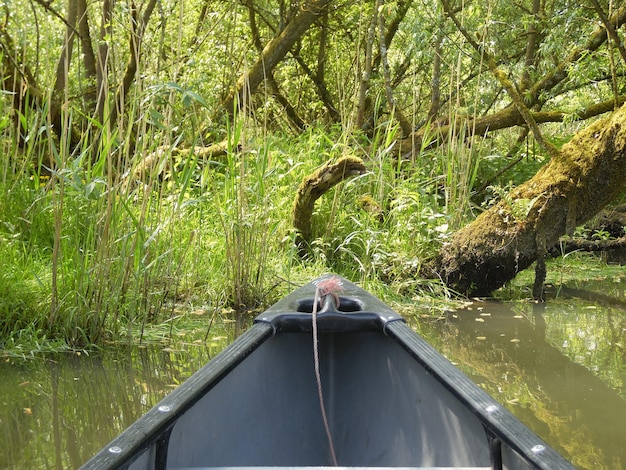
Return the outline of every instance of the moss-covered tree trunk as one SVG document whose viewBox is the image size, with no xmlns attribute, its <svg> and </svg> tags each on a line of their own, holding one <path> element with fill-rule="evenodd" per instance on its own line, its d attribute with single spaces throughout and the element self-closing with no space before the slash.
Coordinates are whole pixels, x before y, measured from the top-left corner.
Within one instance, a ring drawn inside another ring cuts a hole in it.
<svg viewBox="0 0 626 470">
<path fill-rule="evenodd" d="M 537 261 L 539 281 L 544 267 L 543 261 L 548 249 L 557 243 L 559 238 L 592 217 L 626 189 L 626 105 L 607 118 L 596 122 L 580 132 L 530 180 L 517 188 L 510 195 L 482 214 L 473 222 L 456 233 L 450 243 L 442 248 L 433 268 L 451 288 L 468 295 L 487 295 L 513 278 L 519 272 Z"/>
<path fill-rule="evenodd" d="M 305 256 L 313 234 L 312 220 L 315 203 L 323 194 L 342 181 L 352 177 L 366 172 L 366 167 L 360 158 L 349 156 L 341 158 L 335 162 L 329 161 L 304 179 L 296 193 L 293 209 L 293 225 L 297 232 L 296 245 L 301 256 Z"/>
</svg>

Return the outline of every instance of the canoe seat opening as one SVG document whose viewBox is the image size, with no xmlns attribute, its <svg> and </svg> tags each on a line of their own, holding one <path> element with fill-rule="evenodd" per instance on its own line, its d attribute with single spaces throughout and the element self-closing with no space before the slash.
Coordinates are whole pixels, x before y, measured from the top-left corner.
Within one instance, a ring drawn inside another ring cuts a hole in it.
<svg viewBox="0 0 626 470">
<path fill-rule="evenodd" d="M 360 300 L 353 298 L 339 296 L 340 303 L 336 310 L 344 313 L 359 312 L 364 310 L 364 305 Z M 314 298 L 310 297 L 311 298 L 305 298 L 298 301 L 296 311 L 300 313 L 312 313 L 313 308 Z M 318 305 L 318 310 L 322 311 L 322 305 Z"/>
</svg>

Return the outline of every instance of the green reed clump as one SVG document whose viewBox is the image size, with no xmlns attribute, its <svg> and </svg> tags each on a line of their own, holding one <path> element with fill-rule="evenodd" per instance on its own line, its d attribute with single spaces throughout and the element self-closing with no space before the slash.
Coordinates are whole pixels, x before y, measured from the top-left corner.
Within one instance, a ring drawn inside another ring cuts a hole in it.
<svg viewBox="0 0 626 470">
<path fill-rule="evenodd" d="M 46 331 L 52 336 L 62 337 L 72 344 L 88 344 L 118 337 L 124 329 L 167 318 L 164 305 L 168 299 L 175 298 L 185 275 L 186 263 L 193 241 L 194 225 L 182 223 L 189 212 L 185 205 L 196 162 L 192 155 L 163 181 L 163 169 L 172 164 L 170 135 L 139 120 L 139 131 L 143 131 L 132 148 L 124 143 L 136 135 L 128 129 L 109 129 L 95 122 L 84 132 L 78 146 L 69 146 L 69 137 L 53 141 L 48 128 L 34 136 L 26 147 L 18 148 L 10 132 L 3 136 L 2 143 L 9 148 L 14 158 L 3 162 L 0 201 L 0 238 L 3 242 L 0 247 L 8 269 L 4 270 L 0 303 L 3 322 L 0 332 L 4 337 L 27 326 Z M 151 168 L 140 175 L 133 173 L 152 154 L 158 154 Z M 128 110 L 128 117 L 141 114 L 141 101 L 135 101 L 136 108 Z M 45 276 L 24 267 L 41 266 Z M 41 295 L 36 297 L 33 285 L 38 287 Z M 71 122 L 71 110 L 65 118 L 66 123 Z M 40 173 L 50 173 L 48 178 L 40 177 Z"/>
<path fill-rule="evenodd" d="M 225 297 L 228 304 L 238 310 L 254 309 L 267 304 L 273 296 L 271 292 L 271 273 L 278 271 L 275 261 L 281 258 L 279 241 L 282 237 L 280 229 L 284 230 L 285 213 L 277 215 L 284 207 L 277 184 L 279 162 L 272 161 L 271 151 L 266 138 L 256 138 L 246 123 L 245 117 L 237 116 L 229 128 L 227 152 L 223 166 L 213 171 L 211 177 L 205 177 L 203 190 L 207 200 L 212 199 L 214 214 L 219 223 L 220 234 L 223 238 L 223 253 Z"/>
<path fill-rule="evenodd" d="M 41 314 L 43 306 L 49 302 L 49 292 L 47 288 L 47 274 L 40 254 L 26 250 L 20 243 L 6 238 L 6 234 L 2 234 L 0 242 L 0 256 L 3 261 L 3 268 L 0 272 L 0 348 L 14 331 L 34 327 L 41 323 L 44 318 Z"/>
<path fill-rule="evenodd" d="M 398 160 L 392 144 L 398 138 L 396 126 L 383 121 L 372 136 L 358 135 L 344 128 L 311 128 L 297 136 L 273 133 L 239 113 L 228 123 L 226 153 L 212 156 L 181 150 L 207 146 L 202 137 L 206 110 L 201 97 L 172 84 L 138 93 L 126 115 L 135 126 L 112 128 L 92 120 L 76 146 L 69 146 L 69 138 L 54 140 L 44 125 L 24 149 L 18 149 L 8 126 L 2 138 L 14 158 L 3 163 L 0 202 L 0 252 L 9 267 L 3 273 L 0 295 L 0 334 L 3 338 L 30 331 L 34 337 L 62 338 L 75 347 L 114 341 L 141 341 L 148 325 L 167 322 L 172 326 L 180 314 L 199 305 L 247 311 L 265 307 L 300 283 L 330 270 L 360 283 L 377 294 L 390 285 L 396 293 L 446 295 L 439 282 L 421 280 L 420 269 L 449 236 L 454 219 L 468 210 L 466 199 L 471 190 L 475 162 L 467 149 L 459 150 L 456 167 L 445 166 L 455 145 L 441 153 L 423 148 L 408 161 Z M 294 249 L 291 209 L 295 192 L 302 179 L 327 160 L 353 154 L 364 160 L 370 172 L 342 183 L 318 200 L 314 217 L 314 238 L 311 258 L 301 260 Z M 54 166 L 40 165 L 53 160 Z M 65 119 L 71 122 L 71 109 Z"/>
</svg>

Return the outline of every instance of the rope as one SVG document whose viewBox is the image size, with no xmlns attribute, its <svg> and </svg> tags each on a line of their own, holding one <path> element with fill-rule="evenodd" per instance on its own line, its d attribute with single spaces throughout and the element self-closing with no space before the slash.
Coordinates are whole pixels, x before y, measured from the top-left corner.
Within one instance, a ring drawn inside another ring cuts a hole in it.
<svg viewBox="0 0 626 470">
<path fill-rule="evenodd" d="M 323 299 L 327 294 L 337 295 L 332 292 L 326 291 L 323 286 L 318 285 L 315 292 L 314 301 L 312 312 L 312 323 L 313 345 L 313 349 L 315 373 L 317 384 L 319 400 L 322 418 L 329 445 L 331 456 L 333 466 L 338 466 L 330 428 L 327 417 L 325 408 L 320 371 L 318 344 L 317 319 L 317 314 L 318 302 Z"/>
</svg>

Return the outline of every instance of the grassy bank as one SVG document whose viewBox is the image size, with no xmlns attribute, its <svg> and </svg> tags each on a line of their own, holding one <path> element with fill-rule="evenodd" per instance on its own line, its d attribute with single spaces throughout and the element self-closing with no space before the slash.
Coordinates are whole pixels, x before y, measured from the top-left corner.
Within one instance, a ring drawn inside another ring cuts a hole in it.
<svg viewBox="0 0 626 470">
<path fill-rule="evenodd" d="M 20 146 L 13 127 L 7 124 L 0 139 L 6 156 L 0 169 L 0 256 L 5 267 L 0 273 L 0 344 L 6 349 L 29 343 L 32 349 L 91 346 L 122 338 L 140 342 L 147 326 L 175 320 L 182 311 L 199 308 L 254 311 L 267 306 L 300 284 L 324 272 L 337 272 L 386 299 L 394 296 L 447 298 L 451 294 L 436 281 L 419 279 L 418 271 L 455 229 L 474 216 L 478 201 L 472 201 L 473 187 L 490 178 L 490 168 L 498 142 L 452 135 L 442 148 L 420 151 L 411 162 L 400 162 L 391 149 L 398 129 L 383 122 L 369 137 L 342 127 L 314 127 L 294 137 L 240 115 L 222 129 L 225 152 L 208 156 L 202 152 L 210 142 L 202 129 L 207 111 L 200 96 L 172 87 L 145 92 L 126 113 L 133 129 L 121 125 L 112 129 L 94 122 L 82 132 L 78 145 L 70 145 L 71 135 L 57 140 L 39 114 L 24 117 L 30 131 Z M 327 161 L 350 155 L 364 159 L 368 172 L 336 186 L 318 201 L 313 220 L 313 240 L 306 260 L 297 255 L 291 210 L 296 190 L 303 178 Z M 527 165 L 532 170 L 539 162 L 529 158 Z M 64 118 L 68 125 L 72 120 L 71 111 Z"/>
</svg>

